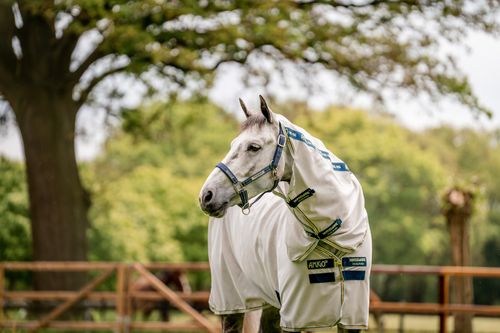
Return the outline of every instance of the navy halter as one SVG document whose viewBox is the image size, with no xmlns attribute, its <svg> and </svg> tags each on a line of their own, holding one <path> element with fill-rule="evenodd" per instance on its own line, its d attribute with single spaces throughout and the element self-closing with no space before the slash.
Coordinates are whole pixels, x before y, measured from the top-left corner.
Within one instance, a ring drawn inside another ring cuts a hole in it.
<svg viewBox="0 0 500 333">
<path fill-rule="evenodd" d="M 286 137 L 282 129 L 281 123 L 279 123 L 279 130 L 276 149 L 271 163 L 259 171 L 242 181 L 239 181 L 232 171 L 225 164 L 221 162 L 216 165 L 227 177 L 231 182 L 236 193 L 240 196 L 241 203 L 237 205 L 242 208 L 242 212 L 247 215 L 250 211 L 250 207 L 262 197 L 266 193 L 273 191 L 279 183 L 279 179 L 276 172 L 286 141 Z M 270 172 L 273 173 L 274 182 L 272 187 L 262 193 L 250 205 L 248 197 L 248 193 L 245 187 Z"/>
</svg>

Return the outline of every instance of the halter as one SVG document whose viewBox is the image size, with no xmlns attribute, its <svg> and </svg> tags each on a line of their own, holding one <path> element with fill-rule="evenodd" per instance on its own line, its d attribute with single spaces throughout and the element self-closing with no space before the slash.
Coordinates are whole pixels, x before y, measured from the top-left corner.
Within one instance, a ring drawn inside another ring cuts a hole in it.
<svg viewBox="0 0 500 333">
<path fill-rule="evenodd" d="M 228 166 L 221 162 L 216 165 L 227 177 L 231 182 L 236 193 L 240 196 L 241 203 L 237 205 L 242 208 L 243 214 L 248 215 L 250 211 L 251 206 L 261 199 L 263 195 L 274 190 L 277 186 L 279 182 L 279 178 L 277 176 L 277 169 L 286 141 L 286 137 L 282 129 L 281 123 L 279 123 L 279 130 L 276 149 L 271 163 L 259 171 L 242 181 L 239 181 L 235 174 L 230 170 Z M 257 180 L 271 171 L 272 173 L 274 182 L 272 187 L 262 193 L 251 203 L 249 204 L 248 193 L 245 187 Z"/>
</svg>

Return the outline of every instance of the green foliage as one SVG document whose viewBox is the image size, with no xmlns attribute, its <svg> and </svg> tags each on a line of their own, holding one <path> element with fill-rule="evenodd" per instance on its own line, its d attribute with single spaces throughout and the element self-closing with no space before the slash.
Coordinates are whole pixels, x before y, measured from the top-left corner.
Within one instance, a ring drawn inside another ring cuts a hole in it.
<svg viewBox="0 0 500 333">
<path fill-rule="evenodd" d="M 28 206 L 28 201 L 26 189 L 24 170 L 20 164 L 15 162 L 11 162 L 0 156 L 0 261 L 22 261 L 31 259 L 30 228 Z"/>
<path fill-rule="evenodd" d="M 500 297 L 495 293 L 491 292 L 495 290 L 500 290 L 500 279 L 484 278 L 482 279 L 474 279 L 475 302 L 482 304 L 500 304 Z M 495 234 L 491 234 L 488 240 L 484 244 L 482 248 L 482 264 L 486 266 L 496 267 L 500 267 L 500 241 L 497 235 L 498 235 L 500 223 L 499 224 L 497 219 L 494 223 L 496 225 L 497 229 Z"/>
<path fill-rule="evenodd" d="M 91 214 L 93 223 L 90 235 L 92 252 L 92 258 L 113 260 L 174 261 L 184 260 L 197 261 L 207 259 L 207 219 L 198 208 L 197 197 L 207 171 L 211 169 L 227 150 L 229 138 L 236 134 L 237 125 L 234 119 L 208 103 L 194 102 L 174 104 L 155 103 L 136 110 L 128 110 L 124 115 L 123 129 L 110 140 L 106 148 L 106 154 L 96 162 L 91 179 L 94 202 Z"/>
<path fill-rule="evenodd" d="M 202 89 L 215 71 L 224 62 L 238 62 L 252 73 L 262 77 L 264 71 L 254 58 L 264 56 L 274 62 L 273 68 L 283 72 L 292 65 L 301 72 L 311 74 L 323 69 L 334 72 L 355 88 L 380 97 L 381 87 L 389 87 L 393 90 L 404 89 L 413 93 L 426 93 L 432 97 L 451 96 L 475 112 L 490 113 L 479 102 L 471 89 L 468 80 L 454 63 L 455 57 L 451 55 L 440 56 L 436 50 L 443 41 L 458 43 L 472 30 L 493 34 L 499 30 L 498 18 L 499 0 L 473 1 L 350 1 L 213 1 L 128 1 L 112 0 L 52 1 L 17 1 L 20 15 L 25 23 L 23 27 L 16 28 L 11 6 L 14 1 L 0 2 L 1 32 L 0 45 L 6 49 L 0 55 L 0 64 L 4 62 L 6 82 L 15 75 L 16 58 L 11 46 L 12 37 L 19 38 L 23 56 L 19 63 L 23 63 L 26 58 L 35 60 L 38 54 L 54 52 L 49 60 L 68 77 L 67 84 L 76 87 L 80 97 L 79 104 L 85 103 L 89 94 L 99 81 L 118 72 L 127 72 L 138 76 L 150 69 L 166 78 L 172 88 L 179 88 L 192 79 L 199 81 Z M 94 48 L 75 71 L 69 72 L 68 65 L 79 38 L 90 31 L 97 36 Z M 89 84 L 77 84 L 89 67 L 106 57 L 116 59 L 123 55 L 129 62 L 117 63 L 108 70 L 95 74 Z M 41 38 L 35 46 L 26 42 L 26 36 L 35 33 Z M 63 30 L 55 29 L 62 17 L 67 24 Z"/>
<path fill-rule="evenodd" d="M 18 162 L 12 162 L 0 156 L 0 261 L 25 261 L 30 260 L 32 256 L 31 235 L 27 194 L 24 168 Z M 29 273 L 25 272 L 7 272 L 6 275 L 8 288 L 15 288 L 26 284 L 29 279 Z"/>
<path fill-rule="evenodd" d="M 440 158 L 440 163 L 446 166 L 454 183 L 459 185 L 464 184 L 475 189 L 475 209 L 472 222 L 472 237 L 474 243 L 484 243 L 486 239 L 492 238 L 500 233 L 500 180 L 497 175 L 500 168 L 500 138 L 498 130 L 490 132 L 481 132 L 468 129 L 457 130 L 447 127 L 441 127 L 424 132 L 419 139 L 421 145 Z M 473 262 L 484 262 L 479 250 L 474 253 Z"/>
</svg>

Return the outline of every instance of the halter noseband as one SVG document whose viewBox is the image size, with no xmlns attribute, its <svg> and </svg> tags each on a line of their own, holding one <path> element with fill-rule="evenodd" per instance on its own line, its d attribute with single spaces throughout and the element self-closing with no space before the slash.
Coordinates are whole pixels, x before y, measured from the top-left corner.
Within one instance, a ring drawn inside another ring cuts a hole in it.
<svg viewBox="0 0 500 333">
<path fill-rule="evenodd" d="M 239 180 L 229 168 L 228 166 L 221 162 L 216 165 L 227 177 L 231 182 L 236 193 L 240 196 L 241 203 L 237 205 L 242 208 L 242 212 L 246 215 L 249 214 L 251 206 L 256 202 L 261 199 L 264 194 L 273 191 L 279 183 L 279 179 L 276 172 L 286 141 L 286 137 L 282 129 L 281 123 L 279 123 L 279 130 L 277 144 L 271 163 L 259 171 L 242 181 Z M 248 193 L 245 187 L 270 172 L 272 172 L 274 180 L 273 186 L 259 195 L 252 203 L 249 204 Z"/>
</svg>

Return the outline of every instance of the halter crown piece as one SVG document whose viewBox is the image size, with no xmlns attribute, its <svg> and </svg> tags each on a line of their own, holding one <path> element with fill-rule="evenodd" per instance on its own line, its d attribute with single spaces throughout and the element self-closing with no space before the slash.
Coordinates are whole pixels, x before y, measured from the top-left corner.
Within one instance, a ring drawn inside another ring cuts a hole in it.
<svg viewBox="0 0 500 333">
<path fill-rule="evenodd" d="M 250 211 L 251 206 L 261 199 L 263 195 L 274 190 L 277 186 L 279 182 L 279 179 L 276 172 L 286 141 L 286 137 L 282 129 L 281 123 L 279 123 L 279 130 L 276 148 L 271 163 L 259 171 L 250 176 L 243 181 L 239 181 L 238 179 L 228 166 L 221 162 L 216 165 L 227 177 L 231 182 L 236 193 L 240 196 L 241 203 L 237 205 L 242 208 L 243 214 L 248 215 Z M 250 184 L 270 172 L 272 172 L 274 182 L 271 188 L 262 193 L 251 203 L 249 202 L 247 190 L 245 188 Z"/>
</svg>

